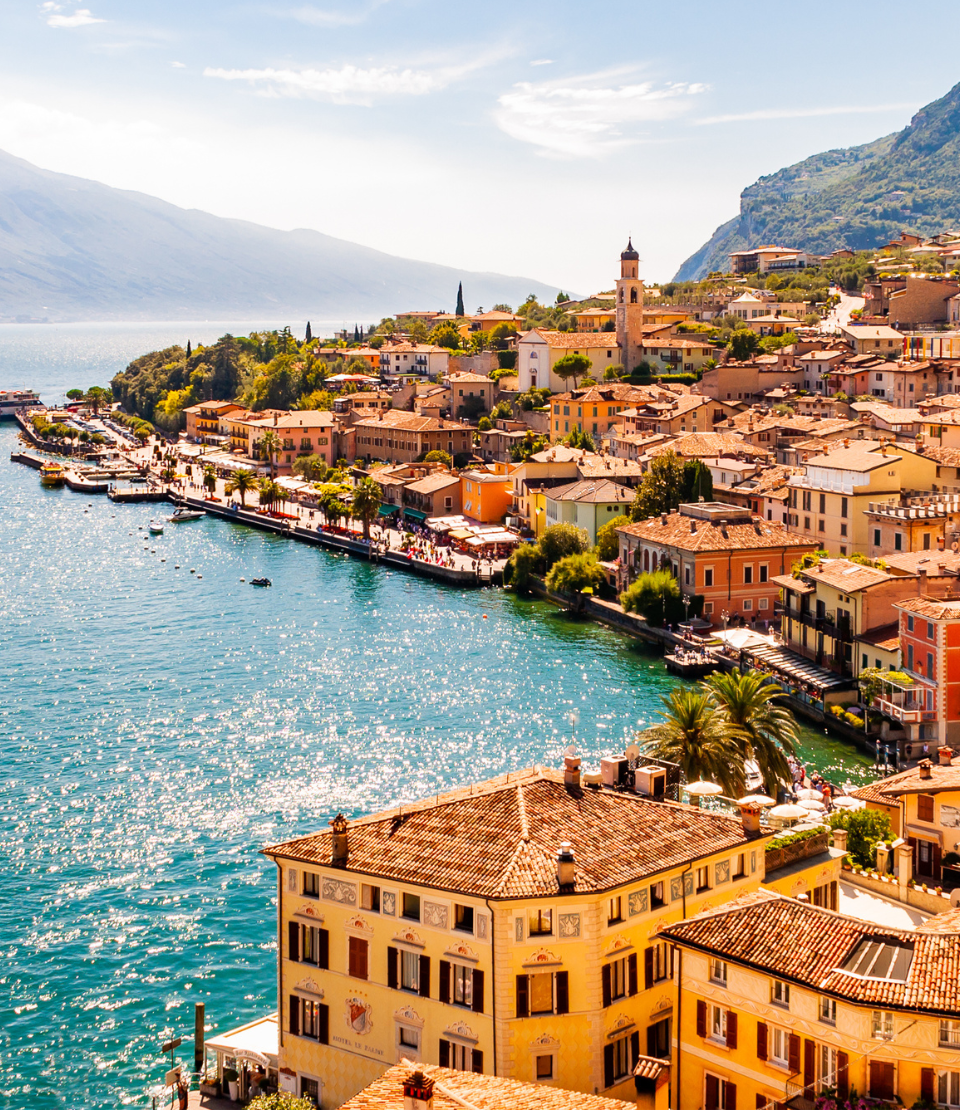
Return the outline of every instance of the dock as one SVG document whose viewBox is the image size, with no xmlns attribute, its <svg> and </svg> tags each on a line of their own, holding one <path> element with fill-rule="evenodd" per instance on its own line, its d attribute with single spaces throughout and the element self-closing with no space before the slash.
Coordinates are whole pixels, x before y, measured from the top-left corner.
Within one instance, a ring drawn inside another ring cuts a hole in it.
<svg viewBox="0 0 960 1110">
<path fill-rule="evenodd" d="M 92 480 L 81 475 L 74 471 L 68 470 L 64 472 L 67 487 L 76 492 L 91 494 L 99 494 L 109 492 L 109 483 L 105 480 Z"/>
<path fill-rule="evenodd" d="M 171 500 L 166 490 L 162 490 L 144 488 L 132 489 L 120 489 L 114 488 L 109 491 L 108 496 L 114 503 L 127 504 L 147 502 L 161 502 Z"/>
<path fill-rule="evenodd" d="M 681 648 L 664 656 L 664 662 L 668 673 L 690 680 L 699 680 L 718 669 L 719 664 L 712 654 L 706 651 L 686 651 Z"/>
<path fill-rule="evenodd" d="M 12 452 L 10 458 L 12 462 L 20 463 L 36 470 L 40 470 L 43 464 L 43 460 L 38 457 L 25 452 Z"/>
</svg>

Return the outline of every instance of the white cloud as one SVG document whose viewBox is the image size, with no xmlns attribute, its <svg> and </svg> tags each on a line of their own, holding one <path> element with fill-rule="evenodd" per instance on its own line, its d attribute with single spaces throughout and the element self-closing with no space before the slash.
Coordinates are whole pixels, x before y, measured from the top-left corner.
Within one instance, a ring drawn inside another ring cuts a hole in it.
<svg viewBox="0 0 960 1110">
<path fill-rule="evenodd" d="M 62 5 L 49 1 L 42 4 L 40 10 L 45 13 L 48 26 L 56 28 L 75 28 L 93 24 L 106 22 L 106 20 L 93 16 L 89 9 L 78 9 L 71 15 L 62 14 Z"/>
<path fill-rule="evenodd" d="M 693 120 L 694 125 L 707 125 L 734 122 L 809 118 L 839 115 L 874 113 L 904 110 L 916 110 L 916 104 L 910 103 L 852 106 L 829 106 L 817 108 L 798 108 L 794 109 L 782 108 L 761 109 L 748 112 L 721 115 Z"/>
<path fill-rule="evenodd" d="M 501 129 L 516 140 L 538 146 L 544 154 L 562 157 L 594 157 L 636 142 L 637 126 L 672 118 L 687 110 L 691 97 L 706 90 L 703 84 L 671 83 L 658 87 L 651 82 L 614 85 L 606 84 L 614 74 L 595 74 L 569 80 L 537 83 L 521 82 L 499 97 L 495 119 Z"/>
<path fill-rule="evenodd" d="M 351 104 L 370 105 L 376 98 L 386 96 L 419 96 L 439 91 L 460 77 L 485 63 L 478 61 L 470 64 L 446 67 L 433 70 L 408 68 L 402 69 L 390 66 L 366 68 L 344 65 L 337 69 L 230 69 L 206 67 L 204 76 L 230 81 L 245 81 L 259 88 L 264 95 L 297 98 L 312 98 L 325 99 L 337 104 Z"/>
<path fill-rule="evenodd" d="M 186 68 L 186 64 L 178 61 L 172 61 L 170 65 L 174 68 Z"/>
<path fill-rule="evenodd" d="M 541 66 L 553 64 L 553 59 L 537 59 L 531 61 L 530 64 L 532 66 Z"/>
<path fill-rule="evenodd" d="M 360 10 L 350 11 L 323 9 L 307 5 L 290 10 L 289 15 L 298 21 L 309 25 L 330 28 L 359 25 L 367 20 L 372 12 L 385 4 L 389 0 L 371 0 L 373 1 Z"/>
</svg>

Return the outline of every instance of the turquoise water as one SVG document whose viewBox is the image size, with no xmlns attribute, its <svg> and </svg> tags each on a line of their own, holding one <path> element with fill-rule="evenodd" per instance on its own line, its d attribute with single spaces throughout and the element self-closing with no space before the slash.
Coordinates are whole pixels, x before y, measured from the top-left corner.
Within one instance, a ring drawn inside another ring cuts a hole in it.
<svg viewBox="0 0 960 1110">
<path fill-rule="evenodd" d="M 674 686 L 656 655 L 604 628 L 568 621 L 548 606 L 491 590 L 463 592 L 211 519 L 168 528 L 162 537 L 144 535 L 152 510 L 40 487 L 36 472 L 10 463 L 14 426 L 0 425 L 0 837 L 5 894 L 0 906 L 2 1029 L 0 1036 L 0 1108 L 150 1106 L 148 1095 L 166 1067 L 158 1045 L 170 1035 L 184 1035 L 183 1060 L 189 1061 L 194 1001 L 205 1001 L 208 1021 L 221 1030 L 275 1006 L 274 870 L 257 848 L 324 825 L 337 810 L 357 814 L 536 762 L 556 764 L 569 736 L 568 712 L 578 708 L 577 738 L 588 765 L 655 718 L 660 696 Z M 185 333 L 138 325 L 99 333 L 88 325 L 56 331 L 0 329 L 0 384 L 34 385 L 45 395 L 106 380 L 132 356 Z M 803 754 L 819 768 L 863 766 L 842 744 L 805 730 Z M 274 580 L 267 592 L 240 583 L 260 573 Z"/>
</svg>

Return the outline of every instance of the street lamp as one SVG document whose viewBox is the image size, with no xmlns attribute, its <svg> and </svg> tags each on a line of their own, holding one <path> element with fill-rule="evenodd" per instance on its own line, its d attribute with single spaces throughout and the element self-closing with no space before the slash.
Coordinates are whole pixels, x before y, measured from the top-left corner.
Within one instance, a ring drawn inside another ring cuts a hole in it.
<svg viewBox="0 0 960 1110">
<path fill-rule="evenodd" d="M 723 623 L 723 630 L 726 634 L 727 627 L 727 623 L 730 615 L 728 611 L 724 609 L 721 614 L 721 618 Z"/>
</svg>

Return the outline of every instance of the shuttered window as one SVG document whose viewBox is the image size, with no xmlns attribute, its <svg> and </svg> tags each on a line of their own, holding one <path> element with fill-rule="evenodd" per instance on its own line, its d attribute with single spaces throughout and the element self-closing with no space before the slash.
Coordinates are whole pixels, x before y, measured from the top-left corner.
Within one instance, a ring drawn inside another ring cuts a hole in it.
<svg viewBox="0 0 960 1110">
<path fill-rule="evenodd" d="M 365 939 L 351 936 L 347 939 L 349 943 L 348 950 L 349 965 L 348 972 L 351 977 L 367 980 L 368 976 L 368 943 Z"/>
</svg>

